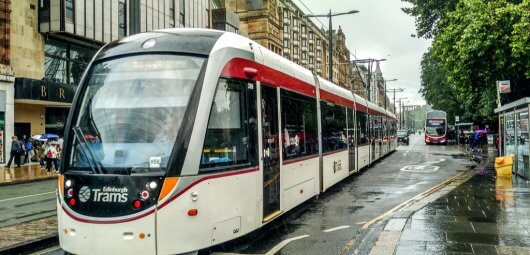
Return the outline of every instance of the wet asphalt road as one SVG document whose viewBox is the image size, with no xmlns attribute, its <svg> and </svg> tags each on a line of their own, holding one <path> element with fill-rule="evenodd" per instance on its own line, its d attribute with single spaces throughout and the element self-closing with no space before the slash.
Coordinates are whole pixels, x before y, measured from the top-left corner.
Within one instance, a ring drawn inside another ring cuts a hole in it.
<svg viewBox="0 0 530 255">
<path fill-rule="evenodd" d="M 423 135 L 412 135 L 410 146 L 399 146 L 397 150 L 370 167 L 362 170 L 359 174 L 351 176 L 327 191 L 318 198 L 306 203 L 300 213 L 288 219 L 283 220 L 277 224 L 282 226 L 273 231 L 269 231 L 264 237 L 245 248 L 236 250 L 240 253 L 265 253 L 284 240 L 295 237 L 308 236 L 291 242 L 282 249 L 279 254 L 340 254 L 349 241 L 355 238 L 357 232 L 363 224 L 386 212 L 394 207 L 470 167 L 470 163 L 454 146 L 426 145 L 423 141 Z"/>
<path fill-rule="evenodd" d="M 468 169 L 472 164 L 453 146 L 425 145 L 423 141 L 423 135 L 412 135 L 410 146 L 399 146 L 396 151 L 369 167 L 335 185 L 317 198 L 307 202 L 285 217 L 275 220 L 265 230 L 261 230 L 250 237 L 215 248 L 211 251 L 229 252 L 251 254 L 267 253 L 285 239 L 300 237 L 305 237 L 291 242 L 284 246 L 278 254 L 340 254 L 349 241 L 355 238 L 362 225 L 409 199 L 444 181 L 461 171 Z M 52 248 L 41 254 L 62 254 L 58 248 Z"/>
<path fill-rule="evenodd" d="M 7 226 L 51 216 L 56 214 L 55 192 L 57 184 L 57 180 L 49 180 L 47 181 L 43 181 L 5 186 L 0 186 L 0 227 Z"/>
</svg>

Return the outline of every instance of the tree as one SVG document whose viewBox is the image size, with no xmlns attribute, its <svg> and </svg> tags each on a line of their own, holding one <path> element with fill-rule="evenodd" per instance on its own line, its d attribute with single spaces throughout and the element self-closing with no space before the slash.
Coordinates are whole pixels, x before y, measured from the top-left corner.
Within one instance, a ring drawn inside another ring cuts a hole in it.
<svg viewBox="0 0 530 255">
<path fill-rule="evenodd" d="M 513 93 L 509 94 L 507 100 L 511 100 L 530 95 L 530 0 L 517 1 L 499 0 L 458 0 L 453 10 L 443 14 L 439 14 L 441 10 L 448 7 L 433 6 L 431 12 L 436 18 L 436 24 L 430 28 L 426 25 L 420 28 L 421 23 L 417 23 L 418 35 L 431 33 L 434 38 L 432 48 L 424 57 L 422 64 L 422 91 L 426 98 L 427 102 L 441 110 L 470 117 L 476 123 L 492 122 L 496 120 L 493 110 L 496 106 L 496 80 L 511 80 Z M 428 13 L 427 5 L 422 3 L 431 1 L 425 0 L 405 0 L 414 3 L 414 8 L 423 10 L 415 13 Z M 420 14 L 415 19 L 426 20 L 431 16 L 426 14 Z M 452 104 L 444 101 L 446 97 L 454 100 Z"/>
</svg>

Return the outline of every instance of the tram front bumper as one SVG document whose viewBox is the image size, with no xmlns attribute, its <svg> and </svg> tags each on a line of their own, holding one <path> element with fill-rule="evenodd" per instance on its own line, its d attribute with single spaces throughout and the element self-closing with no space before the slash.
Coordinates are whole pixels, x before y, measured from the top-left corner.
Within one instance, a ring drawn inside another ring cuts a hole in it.
<svg viewBox="0 0 530 255">
<path fill-rule="evenodd" d="M 68 252 L 76 254 L 156 254 L 155 221 L 155 212 L 134 220 L 118 223 L 105 223 L 83 222 L 73 218 L 64 211 L 68 209 L 63 208 L 58 203 L 58 227 L 60 244 L 61 248 Z"/>
</svg>

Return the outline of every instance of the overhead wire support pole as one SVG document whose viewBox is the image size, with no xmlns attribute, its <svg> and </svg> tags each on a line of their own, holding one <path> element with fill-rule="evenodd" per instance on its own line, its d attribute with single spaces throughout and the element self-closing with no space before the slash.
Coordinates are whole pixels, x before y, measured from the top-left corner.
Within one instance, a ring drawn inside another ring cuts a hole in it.
<svg viewBox="0 0 530 255">
<path fill-rule="evenodd" d="M 332 17 L 349 14 L 354 14 L 360 12 L 356 10 L 347 11 L 349 12 L 336 13 L 332 13 L 331 8 L 328 14 L 310 15 L 305 15 L 303 16 L 309 18 L 313 17 L 315 18 L 322 17 L 326 17 L 329 19 L 328 36 L 329 43 L 328 44 L 328 69 L 329 67 L 328 74 L 328 78 L 330 82 L 333 82 L 333 36 L 332 21 Z"/>
</svg>

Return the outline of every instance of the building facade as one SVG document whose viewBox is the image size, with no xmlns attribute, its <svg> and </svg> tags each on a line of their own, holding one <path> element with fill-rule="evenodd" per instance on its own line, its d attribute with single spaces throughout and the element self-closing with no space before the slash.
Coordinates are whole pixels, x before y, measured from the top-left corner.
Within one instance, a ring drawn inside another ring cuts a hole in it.
<svg viewBox="0 0 530 255">
<path fill-rule="evenodd" d="M 310 70 L 314 73 L 325 78 L 329 78 L 328 55 L 328 49 L 329 43 L 327 31 L 319 27 L 310 19 L 306 17 L 304 13 L 292 0 L 220 0 L 222 8 L 226 8 L 239 16 L 240 20 L 240 32 L 244 35 L 266 47 L 272 51 Z M 349 89 L 351 88 L 351 79 L 349 67 L 350 54 L 345 44 L 346 37 L 340 28 L 333 35 L 333 62 L 334 82 Z"/>
<path fill-rule="evenodd" d="M 98 49 L 106 43 L 132 34 L 166 28 L 181 27 L 195 27 L 206 28 L 211 27 L 210 0 L 15 0 L 0 0 L 0 40 L 1 44 L 0 77 L 0 111 L 4 109 L 5 115 L 0 114 L 0 130 L 3 135 L 3 145 L 13 133 L 20 137 L 46 133 L 53 133 L 61 135 L 76 88 L 88 64 Z"/>
<path fill-rule="evenodd" d="M 9 156 L 10 146 L 10 138 L 14 132 L 14 105 L 13 98 L 14 90 L 13 86 L 14 78 L 14 74 L 10 64 L 11 59 L 10 56 L 10 32 L 11 26 L 10 22 L 11 18 L 11 0 L 0 0 L 0 79 L 0 163 L 5 162 L 5 158 Z"/>
</svg>

